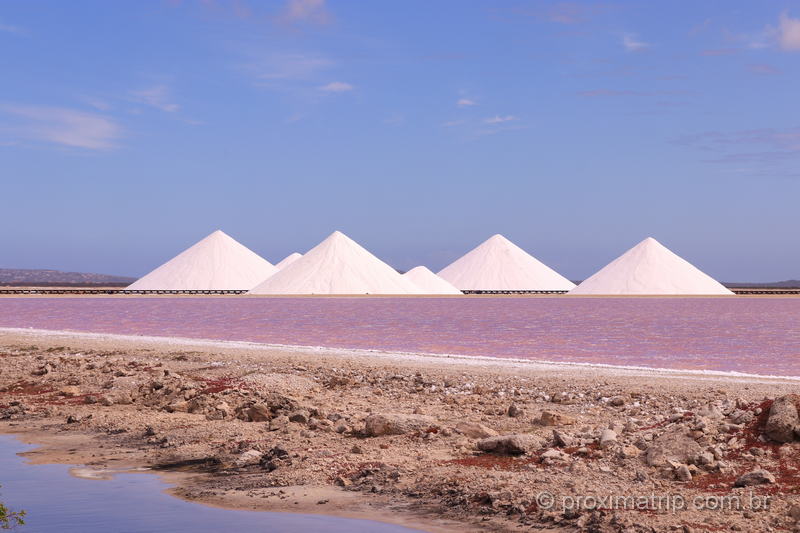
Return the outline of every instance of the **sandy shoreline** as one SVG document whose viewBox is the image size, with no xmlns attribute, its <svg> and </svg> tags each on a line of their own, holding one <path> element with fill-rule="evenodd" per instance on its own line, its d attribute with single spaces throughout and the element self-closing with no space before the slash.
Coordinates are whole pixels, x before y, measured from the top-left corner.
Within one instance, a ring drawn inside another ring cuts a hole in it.
<svg viewBox="0 0 800 533">
<path fill-rule="evenodd" d="M 737 527 L 750 531 L 794 527 L 787 513 L 793 501 L 795 456 L 800 454 L 796 443 L 779 446 L 756 437 L 768 400 L 796 391 L 796 379 L 519 361 L 499 359 L 268 346 L 249 343 L 1 329 L 0 338 L 0 429 L 43 447 L 27 454 L 34 461 L 80 464 L 96 470 L 154 467 L 176 486 L 171 493 L 193 501 L 233 508 L 327 514 L 392 522 L 433 531 L 476 530 L 617 531 L 674 531 L 674 527 L 698 530 Z M 735 493 L 733 478 L 758 467 L 776 472 L 776 482 L 748 489 L 773 499 L 769 512 L 689 510 L 679 513 L 541 508 L 536 499 L 543 489 L 555 494 L 673 492 L 685 495 Z M 669 457 L 667 462 L 652 460 L 654 445 L 674 437 L 698 457 Z M 496 434 L 525 436 L 521 441 L 491 453 L 475 450 L 479 442 Z"/>
<path fill-rule="evenodd" d="M 348 358 L 364 358 L 402 360 L 416 364 L 460 364 L 471 366 L 510 367 L 557 374 L 587 373 L 597 376 L 658 377 L 662 378 L 767 383 L 800 383 L 800 376 L 785 376 L 747 373 L 732 371 L 676 369 L 640 366 L 629 366 L 598 363 L 567 362 L 542 360 L 441 353 L 411 352 L 316 346 L 272 344 L 255 342 L 178 337 L 134 335 L 26 328 L 12 328 L 0 327 L 0 335 L 29 336 L 33 339 L 40 338 L 110 342 L 131 342 L 157 347 L 201 347 L 207 349 L 224 349 L 266 351 L 277 351 L 289 353 L 316 354 L 327 356 L 344 356 Z"/>
</svg>

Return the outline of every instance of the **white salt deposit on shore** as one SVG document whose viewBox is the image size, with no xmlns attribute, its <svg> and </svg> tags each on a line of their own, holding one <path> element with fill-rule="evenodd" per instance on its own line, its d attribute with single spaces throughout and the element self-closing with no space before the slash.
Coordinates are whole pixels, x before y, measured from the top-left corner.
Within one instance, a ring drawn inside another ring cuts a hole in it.
<svg viewBox="0 0 800 533">
<path fill-rule="evenodd" d="M 336 231 L 303 256 L 250 290 L 249 294 L 283 294 L 287 295 L 316 294 L 396 294 L 422 294 L 421 290 L 391 267 L 379 259 L 341 232 Z"/>
<path fill-rule="evenodd" d="M 575 287 L 573 283 L 539 261 L 500 234 L 491 237 L 483 243 L 446 267 L 437 274 L 460 290 L 508 290 L 512 291 L 529 290 L 569 290 Z"/>
<path fill-rule="evenodd" d="M 198 339 L 182 337 L 165 337 L 25 328 L 14 328 L 0 327 L 0 334 L 25 336 L 29 338 L 82 339 L 104 342 L 130 342 L 156 349 L 171 349 L 175 347 L 199 347 L 217 349 L 234 349 L 250 351 L 272 350 L 279 352 L 337 356 L 367 359 L 404 360 L 413 361 L 417 364 L 460 364 L 470 366 L 500 368 L 505 367 L 546 371 L 550 376 L 560 373 L 568 377 L 585 373 L 599 377 L 607 376 L 660 377 L 700 380 L 727 380 L 744 383 L 762 382 L 769 383 L 798 383 L 800 376 L 785 376 L 716 370 L 675 369 L 629 365 L 618 365 L 599 363 L 572 362 L 481 356 L 450 353 L 411 352 L 370 349 L 341 348 L 303 345 L 291 345 L 228 340 Z"/>
<path fill-rule="evenodd" d="M 440 294 L 444 295 L 451 294 L 462 294 L 462 292 L 445 280 L 434 273 L 424 266 L 417 266 L 402 275 L 410 280 L 426 294 Z"/>
<path fill-rule="evenodd" d="M 197 243 L 127 287 L 130 290 L 248 290 L 276 272 L 276 267 L 223 232 L 218 230 Z"/>
<path fill-rule="evenodd" d="M 275 265 L 278 270 L 282 269 L 296 261 L 298 259 L 303 255 L 297 252 L 293 252 Z"/>
<path fill-rule="evenodd" d="M 587 279 L 568 293 L 574 295 L 734 295 L 727 288 L 685 260 L 668 249 L 652 237 L 648 237 Z"/>
</svg>

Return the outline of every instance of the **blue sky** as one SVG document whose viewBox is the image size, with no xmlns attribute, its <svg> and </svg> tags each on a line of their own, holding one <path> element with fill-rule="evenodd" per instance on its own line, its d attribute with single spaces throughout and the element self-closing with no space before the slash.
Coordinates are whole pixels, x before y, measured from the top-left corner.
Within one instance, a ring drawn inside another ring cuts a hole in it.
<svg viewBox="0 0 800 533">
<path fill-rule="evenodd" d="M 800 119 L 796 108 L 800 51 L 800 4 L 787 1 L 617 2 L 613 3 L 463 0 L 360 2 L 352 0 L 40 1 L 6 0 L 0 4 L 0 224 L 0 268 L 43 268 L 141 275 L 218 227 L 275 263 L 290 252 L 308 249 L 338 228 L 399 269 L 425 264 L 437 270 L 496 232 L 503 234 L 569 278 L 581 280 L 648 235 L 652 236 L 720 280 L 766 281 L 800 277 Z"/>
</svg>

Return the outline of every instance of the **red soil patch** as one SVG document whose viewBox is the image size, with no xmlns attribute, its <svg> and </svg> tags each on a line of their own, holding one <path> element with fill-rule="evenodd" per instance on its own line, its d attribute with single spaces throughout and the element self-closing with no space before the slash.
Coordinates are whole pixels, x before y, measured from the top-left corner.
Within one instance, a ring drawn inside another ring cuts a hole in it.
<svg viewBox="0 0 800 533">
<path fill-rule="evenodd" d="M 205 383 L 205 388 L 201 390 L 201 394 L 214 394 L 226 390 L 243 387 L 241 381 L 235 378 L 227 377 L 212 379 L 199 377 L 201 378 L 194 378 Z"/>
<path fill-rule="evenodd" d="M 0 394 L 19 395 L 32 396 L 46 394 L 53 392 L 54 389 L 23 380 L 19 380 L 5 388 Z"/>
<path fill-rule="evenodd" d="M 766 467 L 776 477 L 776 483 L 751 488 L 761 494 L 774 494 L 779 492 L 794 494 L 800 494 L 800 450 L 793 448 L 782 448 L 786 451 L 781 455 L 782 445 L 768 440 L 765 442 L 760 439 L 764 432 L 773 400 L 766 400 L 758 404 L 748 405 L 747 410 L 753 411 L 760 407 L 761 411 L 758 416 L 740 431 L 731 434 L 744 440 L 744 445 L 731 451 L 723 458 L 728 461 L 737 461 L 750 454 L 752 449 L 759 449 L 764 450 L 764 456 L 777 460 L 777 467 Z M 713 492 L 729 492 L 737 477 L 755 468 L 755 464 L 745 467 L 738 469 L 736 473 L 726 475 L 718 474 L 708 474 L 700 477 L 690 483 L 690 487 Z M 784 453 L 789 450 L 793 450 L 791 454 Z"/>
</svg>

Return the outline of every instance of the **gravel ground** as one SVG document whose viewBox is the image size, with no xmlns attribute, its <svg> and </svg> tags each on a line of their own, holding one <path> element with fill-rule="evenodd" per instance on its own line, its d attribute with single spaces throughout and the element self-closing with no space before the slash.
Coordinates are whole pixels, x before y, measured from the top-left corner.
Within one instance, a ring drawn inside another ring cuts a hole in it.
<svg viewBox="0 0 800 533">
<path fill-rule="evenodd" d="M 92 472 L 147 467 L 161 472 L 176 485 L 172 493 L 189 500 L 235 508 L 321 513 L 379 519 L 437 531 L 799 531 L 800 449 L 796 392 L 798 383 L 793 380 L 541 364 L 359 352 L 294 350 L 238 343 L 0 330 L 0 430 L 43 445 L 29 456 L 35 461 L 83 464 Z"/>
</svg>

